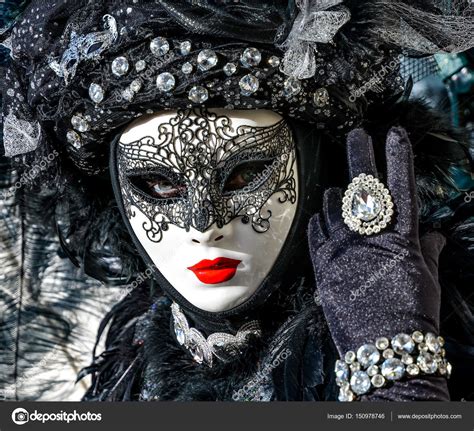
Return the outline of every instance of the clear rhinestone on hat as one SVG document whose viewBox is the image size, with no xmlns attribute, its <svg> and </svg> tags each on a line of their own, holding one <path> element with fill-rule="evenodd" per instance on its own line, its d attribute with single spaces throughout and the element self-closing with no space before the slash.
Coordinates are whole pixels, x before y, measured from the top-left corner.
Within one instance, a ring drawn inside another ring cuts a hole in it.
<svg viewBox="0 0 474 431">
<path fill-rule="evenodd" d="M 261 54 L 259 50 L 253 47 L 250 47 L 245 49 L 240 58 L 240 60 L 241 64 L 245 67 L 252 67 L 256 66 L 260 63 L 261 59 Z"/>
<path fill-rule="evenodd" d="M 89 87 L 89 91 L 88 91 L 90 99 L 95 103 L 101 103 L 104 98 L 104 92 L 102 88 L 99 84 L 93 83 L 91 83 Z"/>
<path fill-rule="evenodd" d="M 356 394 L 361 395 L 365 393 L 370 389 L 371 383 L 370 379 L 366 372 L 362 371 L 356 371 L 352 376 L 350 380 L 350 384 L 351 388 Z"/>
<path fill-rule="evenodd" d="M 189 41 L 184 41 L 180 43 L 179 48 L 180 54 L 184 56 L 189 54 L 191 50 L 191 42 Z"/>
<path fill-rule="evenodd" d="M 135 66 L 135 70 L 138 72 L 139 72 L 143 71 L 146 67 L 146 62 L 144 60 L 140 60 L 136 62 Z"/>
<path fill-rule="evenodd" d="M 259 81 L 256 77 L 251 74 L 247 74 L 240 79 L 239 84 L 241 91 L 242 95 L 249 96 L 257 91 L 259 87 Z"/>
<path fill-rule="evenodd" d="M 209 96 L 208 91 L 205 87 L 199 86 L 193 86 L 190 90 L 188 94 L 188 99 L 195 103 L 201 103 L 205 102 L 208 98 Z"/>
<path fill-rule="evenodd" d="M 392 347 L 394 351 L 398 354 L 402 355 L 404 353 L 412 353 L 415 347 L 415 344 L 409 334 L 401 333 L 394 336 L 391 341 Z"/>
<path fill-rule="evenodd" d="M 159 90 L 163 92 L 168 92 L 172 90 L 175 86 L 176 81 L 174 77 L 171 73 L 167 72 L 166 72 L 159 74 L 156 79 L 156 85 Z"/>
<path fill-rule="evenodd" d="M 73 128 L 78 131 L 81 132 L 85 132 L 89 130 L 89 125 L 85 119 L 81 116 L 77 115 L 74 115 L 71 119 L 71 123 Z"/>
<path fill-rule="evenodd" d="M 135 95 L 135 93 L 129 88 L 131 87 L 128 87 L 124 89 L 121 94 L 124 99 L 129 102 L 131 102 L 133 99 Z"/>
<path fill-rule="evenodd" d="M 207 49 L 203 50 L 199 52 L 197 60 L 199 69 L 203 71 L 206 71 L 216 66 L 218 59 L 216 54 L 213 50 Z"/>
<path fill-rule="evenodd" d="M 187 62 L 183 64 L 181 68 L 182 73 L 186 74 L 191 74 L 193 70 L 193 65 L 189 62 Z"/>
<path fill-rule="evenodd" d="M 114 75 L 119 76 L 119 77 L 124 75 L 128 72 L 129 68 L 129 64 L 127 59 L 125 57 L 121 56 L 114 59 L 111 66 L 112 72 Z"/>
<path fill-rule="evenodd" d="M 271 56 L 268 60 L 269 65 L 272 67 L 278 67 L 280 64 L 280 59 L 276 56 Z"/>
<path fill-rule="evenodd" d="M 69 130 L 66 135 L 66 138 L 67 140 L 71 145 L 77 149 L 79 149 L 81 146 L 81 139 L 78 133 L 72 130 Z"/>
<path fill-rule="evenodd" d="M 233 75 L 236 71 L 237 70 L 237 66 L 233 63 L 229 62 L 223 68 L 224 73 L 228 76 L 229 76 Z"/>
<path fill-rule="evenodd" d="M 290 98 L 300 93 L 302 88 L 301 81 L 296 78 L 292 77 L 288 77 L 284 82 L 283 92 L 285 96 L 285 97 Z"/>
<path fill-rule="evenodd" d="M 359 219 L 367 222 L 375 219 L 380 212 L 382 208 L 380 203 L 378 199 L 373 196 L 364 188 L 358 188 L 354 193 L 352 203 L 352 215 Z"/>
<path fill-rule="evenodd" d="M 422 371 L 428 374 L 432 374 L 436 372 L 438 365 L 437 367 L 437 362 L 433 355 L 429 353 L 425 352 L 421 352 L 423 353 L 420 353 L 417 359 L 417 364 Z"/>
<path fill-rule="evenodd" d="M 337 360 L 335 365 L 336 383 L 340 384 L 344 382 L 348 381 L 349 375 L 349 369 L 347 365 L 344 361 L 338 360 Z"/>
<path fill-rule="evenodd" d="M 380 358 L 380 354 L 375 345 L 371 344 L 365 344 L 360 347 L 357 352 L 357 358 L 359 363 L 364 367 L 368 367 L 374 365 L 378 362 Z"/>
<path fill-rule="evenodd" d="M 399 359 L 395 358 L 389 358 L 384 361 L 381 367 L 381 371 L 383 376 L 388 380 L 398 380 L 403 377 L 405 371 L 405 367 Z"/>
<path fill-rule="evenodd" d="M 140 90 L 142 86 L 142 82 L 138 79 L 136 79 L 131 82 L 130 87 L 131 90 L 136 93 L 136 92 L 140 91 Z"/>
<path fill-rule="evenodd" d="M 168 53 L 170 49 L 170 46 L 168 41 L 163 37 L 155 37 L 150 43 L 150 49 L 152 53 L 156 56 L 162 56 Z"/>
<path fill-rule="evenodd" d="M 315 91 L 315 92 L 313 96 L 313 101 L 316 106 L 321 108 L 325 106 L 329 103 L 329 95 L 328 91 L 324 88 L 320 88 Z"/>
</svg>

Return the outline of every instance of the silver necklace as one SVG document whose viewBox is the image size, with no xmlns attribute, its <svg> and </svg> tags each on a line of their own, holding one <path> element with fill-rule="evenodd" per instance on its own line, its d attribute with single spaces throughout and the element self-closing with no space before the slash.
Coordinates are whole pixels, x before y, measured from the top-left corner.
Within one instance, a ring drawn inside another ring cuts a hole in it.
<svg viewBox="0 0 474 431">
<path fill-rule="evenodd" d="M 200 364 L 204 363 L 212 368 L 214 356 L 222 360 L 228 356 L 234 356 L 240 352 L 240 348 L 246 344 L 247 339 L 250 335 L 261 336 L 261 330 L 258 321 L 254 320 L 242 325 L 235 335 L 221 332 L 212 333 L 207 338 L 198 330 L 190 326 L 184 314 L 177 303 L 173 303 L 171 307 L 173 319 L 175 336 L 179 344 L 183 346 L 188 350 L 195 361 Z"/>
</svg>

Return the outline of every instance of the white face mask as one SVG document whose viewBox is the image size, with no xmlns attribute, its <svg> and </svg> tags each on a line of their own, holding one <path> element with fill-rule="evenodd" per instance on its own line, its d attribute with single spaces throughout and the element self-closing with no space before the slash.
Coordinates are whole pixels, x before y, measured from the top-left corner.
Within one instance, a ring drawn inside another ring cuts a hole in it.
<svg viewBox="0 0 474 431">
<path fill-rule="evenodd" d="M 130 125 L 120 138 L 117 150 L 117 160 L 120 188 L 125 209 L 133 231 L 155 266 L 173 287 L 190 303 L 203 310 L 213 312 L 229 310 L 250 298 L 271 270 L 285 242 L 295 216 L 298 188 L 298 176 L 293 138 L 289 127 L 279 115 L 270 111 L 227 111 L 217 110 L 168 111 L 141 118 Z"/>
</svg>

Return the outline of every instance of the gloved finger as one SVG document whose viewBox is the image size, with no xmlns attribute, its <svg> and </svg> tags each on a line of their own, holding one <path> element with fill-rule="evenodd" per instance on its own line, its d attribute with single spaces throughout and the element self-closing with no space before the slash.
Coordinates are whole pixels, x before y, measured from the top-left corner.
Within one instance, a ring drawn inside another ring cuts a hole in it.
<svg viewBox="0 0 474 431">
<path fill-rule="evenodd" d="M 387 136 L 386 147 L 387 171 L 387 177 L 388 187 L 392 196 L 397 213 L 395 225 L 395 229 L 402 234 L 411 234 L 416 235 L 418 231 L 418 209 L 412 148 L 406 131 L 402 128 L 393 127 L 389 132 Z"/>
<path fill-rule="evenodd" d="M 377 178 L 377 172 L 372 142 L 371 137 L 362 129 L 354 129 L 348 134 L 347 141 L 347 154 L 349 167 L 349 171 L 351 180 L 362 173 L 369 174 Z"/>
<path fill-rule="evenodd" d="M 426 264 L 427 264 L 428 268 L 435 279 L 438 280 L 438 273 L 439 257 L 443 249 L 446 244 L 446 239 L 444 235 L 436 231 L 435 231 L 424 234 L 420 239 L 421 251 Z"/>
<path fill-rule="evenodd" d="M 311 254 L 314 254 L 320 246 L 326 242 L 328 238 L 322 217 L 319 212 L 311 217 L 308 227 L 308 239 L 309 247 Z"/>
<path fill-rule="evenodd" d="M 344 224 L 342 216 L 342 196 L 340 188 L 330 188 L 325 191 L 323 201 L 323 208 L 325 219 L 326 224 L 329 235 L 336 230 L 344 227 Z"/>
</svg>

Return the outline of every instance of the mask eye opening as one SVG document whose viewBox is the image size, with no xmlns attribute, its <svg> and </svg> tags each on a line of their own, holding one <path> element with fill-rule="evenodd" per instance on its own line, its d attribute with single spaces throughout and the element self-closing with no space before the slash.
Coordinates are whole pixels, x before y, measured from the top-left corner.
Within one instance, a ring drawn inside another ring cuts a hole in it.
<svg viewBox="0 0 474 431">
<path fill-rule="evenodd" d="M 222 196 L 229 196 L 239 192 L 250 193 L 258 189 L 262 184 L 266 182 L 268 178 L 274 170 L 274 166 L 278 159 L 275 157 L 272 158 L 254 159 L 245 160 L 236 164 L 231 170 L 228 175 L 223 176 L 222 187 Z"/>
<path fill-rule="evenodd" d="M 177 178 L 171 178 L 167 175 L 163 173 L 151 172 L 145 172 L 141 173 L 137 172 L 127 174 L 126 177 L 128 182 L 134 191 L 147 198 L 157 201 L 167 201 L 181 199 L 186 197 L 187 189 L 185 184 Z"/>
</svg>

